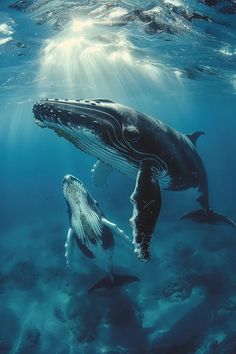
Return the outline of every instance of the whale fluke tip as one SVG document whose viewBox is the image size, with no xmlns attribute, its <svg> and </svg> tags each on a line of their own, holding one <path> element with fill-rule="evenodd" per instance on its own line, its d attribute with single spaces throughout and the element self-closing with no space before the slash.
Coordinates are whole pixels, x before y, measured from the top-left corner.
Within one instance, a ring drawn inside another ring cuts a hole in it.
<svg viewBox="0 0 236 354">
<path fill-rule="evenodd" d="M 137 282 L 141 280 L 136 276 L 130 275 L 128 275 L 112 274 L 112 279 L 108 276 L 105 277 L 93 285 L 88 291 L 90 293 L 98 289 L 113 289 L 114 287 L 118 287 L 133 283 L 133 282 Z"/>
<path fill-rule="evenodd" d="M 226 224 L 235 228 L 236 228 L 236 224 L 233 220 L 228 217 L 214 211 L 210 209 L 207 211 L 205 211 L 201 209 L 194 211 L 184 214 L 180 219 L 187 218 L 200 223 L 217 224 Z"/>
</svg>

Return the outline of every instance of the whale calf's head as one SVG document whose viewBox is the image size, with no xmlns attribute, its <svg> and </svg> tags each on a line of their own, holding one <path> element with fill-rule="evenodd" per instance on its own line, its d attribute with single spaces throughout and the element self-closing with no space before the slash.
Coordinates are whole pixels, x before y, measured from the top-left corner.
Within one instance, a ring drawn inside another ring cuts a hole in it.
<svg viewBox="0 0 236 354">
<path fill-rule="evenodd" d="M 72 208 L 76 206 L 80 206 L 80 208 L 83 204 L 88 208 L 96 208 L 97 210 L 97 202 L 92 198 L 82 182 L 77 178 L 71 175 L 66 175 L 63 179 L 62 183 L 64 196 L 70 208 Z"/>
<path fill-rule="evenodd" d="M 64 178 L 62 183 L 64 196 L 68 206 L 68 211 L 72 228 L 74 232 L 80 239 L 83 244 L 88 245 L 95 245 L 97 242 L 101 242 L 102 226 L 101 218 L 103 216 L 101 212 L 97 202 L 93 199 L 81 181 L 75 177 L 71 175 L 66 175 Z"/>
<path fill-rule="evenodd" d="M 63 137 L 74 144 L 75 146 L 123 172 L 127 174 L 131 174 L 135 175 L 135 171 L 131 171 L 133 166 L 135 166 L 140 157 L 140 151 L 138 151 L 137 146 L 140 136 L 137 126 L 137 111 L 106 99 L 84 100 L 69 100 L 45 99 L 35 104 L 33 108 L 36 123 L 42 127 L 47 127 L 55 131 L 58 135 Z"/>
</svg>

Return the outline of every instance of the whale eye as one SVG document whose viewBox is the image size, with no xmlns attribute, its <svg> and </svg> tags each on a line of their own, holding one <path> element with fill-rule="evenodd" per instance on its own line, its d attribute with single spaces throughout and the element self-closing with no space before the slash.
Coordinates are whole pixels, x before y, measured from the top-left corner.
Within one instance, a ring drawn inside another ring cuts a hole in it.
<svg viewBox="0 0 236 354">
<path fill-rule="evenodd" d="M 123 132 L 125 137 L 128 141 L 135 142 L 137 142 L 139 138 L 139 133 L 136 127 L 132 126 L 127 126 L 129 127 L 125 127 Z"/>
</svg>

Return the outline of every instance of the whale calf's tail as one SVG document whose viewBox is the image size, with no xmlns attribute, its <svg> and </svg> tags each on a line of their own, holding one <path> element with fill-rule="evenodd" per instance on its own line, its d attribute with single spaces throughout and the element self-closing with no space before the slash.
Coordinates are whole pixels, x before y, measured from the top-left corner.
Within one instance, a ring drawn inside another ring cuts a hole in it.
<svg viewBox="0 0 236 354">
<path fill-rule="evenodd" d="M 140 280 L 138 277 L 130 275 L 126 275 L 114 274 L 111 276 L 107 276 L 103 278 L 92 286 L 89 290 L 89 294 L 90 293 L 98 289 L 111 289 L 115 287 L 124 286 L 122 285 L 128 284 L 139 281 Z"/>
<path fill-rule="evenodd" d="M 227 224 L 231 226 L 236 228 L 236 224 L 233 220 L 228 217 L 216 212 L 211 209 L 206 210 L 200 209 L 195 211 L 194 211 L 184 214 L 181 218 L 181 219 L 186 218 L 193 220 L 197 222 L 203 223 L 214 224 Z"/>
</svg>

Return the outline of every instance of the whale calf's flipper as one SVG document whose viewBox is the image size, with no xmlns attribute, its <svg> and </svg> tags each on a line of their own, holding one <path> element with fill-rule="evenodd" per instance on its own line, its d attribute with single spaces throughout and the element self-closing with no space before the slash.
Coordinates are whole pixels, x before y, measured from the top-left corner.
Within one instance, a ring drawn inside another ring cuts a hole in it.
<svg viewBox="0 0 236 354">
<path fill-rule="evenodd" d="M 69 228 L 66 240 L 65 247 L 65 252 L 66 264 L 70 269 L 72 266 L 72 259 L 74 247 L 74 239 L 73 230 L 70 228 Z"/>
<path fill-rule="evenodd" d="M 133 193 L 130 198 L 133 205 L 133 215 L 130 221 L 133 228 L 133 242 L 135 246 L 135 252 L 141 260 L 146 261 L 150 260 L 150 246 L 151 236 L 154 230 L 156 223 L 158 217 L 160 212 L 161 206 L 161 195 L 159 182 L 157 178 L 155 168 L 152 162 L 148 160 L 143 160 L 140 166 L 137 176 L 135 189 Z"/>
<path fill-rule="evenodd" d="M 137 276 L 128 275 L 112 274 L 112 276 L 107 276 L 103 278 L 92 286 L 89 290 L 90 293 L 98 289 L 111 289 L 115 287 L 124 286 L 122 285 L 128 284 L 139 281 L 140 280 Z"/>
<path fill-rule="evenodd" d="M 184 214 L 181 218 L 181 219 L 186 218 L 202 223 L 215 224 L 227 224 L 231 226 L 236 227 L 236 223 L 231 219 L 226 216 L 225 216 L 210 209 L 207 211 L 202 210 L 204 209 L 200 209 L 195 211 L 194 211 Z"/>
<path fill-rule="evenodd" d="M 130 239 L 124 232 L 124 231 L 119 228 L 116 224 L 111 222 L 105 218 L 103 217 L 101 220 L 103 225 L 107 226 L 108 227 L 113 231 L 114 231 L 116 235 L 121 236 L 121 238 L 127 242 L 127 243 L 131 244 L 131 240 Z"/>
<path fill-rule="evenodd" d="M 94 165 L 91 171 L 94 184 L 98 187 L 103 187 L 107 186 L 107 180 L 108 176 L 112 173 L 113 170 L 112 167 L 106 164 L 105 164 L 99 160 L 97 160 L 97 161 Z"/>
</svg>

